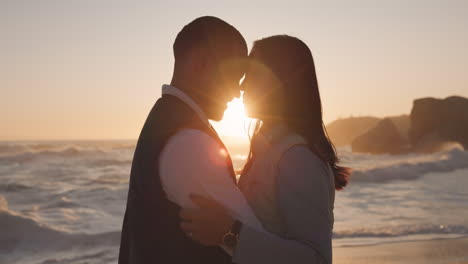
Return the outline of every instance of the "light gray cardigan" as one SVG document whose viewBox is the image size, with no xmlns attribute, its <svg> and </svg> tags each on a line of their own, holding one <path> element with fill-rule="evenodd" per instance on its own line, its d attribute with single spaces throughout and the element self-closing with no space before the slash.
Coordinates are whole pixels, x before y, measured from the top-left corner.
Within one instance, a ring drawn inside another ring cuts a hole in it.
<svg viewBox="0 0 468 264">
<path fill-rule="evenodd" d="M 233 258 L 234 263 L 332 263 L 332 232 L 334 220 L 333 211 L 335 194 L 333 173 L 330 166 L 322 161 L 311 151 L 307 147 L 303 138 L 295 134 L 288 133 L 283 129 L 277 129 L 268 134 L 259 134 L 252 143 L 255 155 L 251 166 L 245 174 L 240 178 L 239 185 L 250 205 L 268 233 L 263 232 L 247 227 L 242 228 L 239 242 Z"/>
</svg>

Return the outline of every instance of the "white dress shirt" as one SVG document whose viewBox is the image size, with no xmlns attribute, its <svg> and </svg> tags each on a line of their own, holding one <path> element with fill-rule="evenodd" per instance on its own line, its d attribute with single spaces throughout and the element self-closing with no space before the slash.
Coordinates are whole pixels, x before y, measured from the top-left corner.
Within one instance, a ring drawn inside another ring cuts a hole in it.
<svg viewBox="0 0 468 264">
<path fill-rule="evenodd" d="M 159 172 L 162 186 L 169 200 L 179 205 L 183 208 L 195 208 L 189 197 L 190 194 L 198 194 L 216 200 L 228 209 L 234 219 L 238 219 L 246 225 L 258 230 L 262 229 L 261 224 L 248 204 L 246 200 L 232 179 L 230 170 L 226 163 L 226 156 L 228 153 L 219 145 L 217 141 L 207 134 L 199 130 L 191 129 L 182 129 L 170 138 L 166 145 L 163 149 L 159 158 L 160 168 Z M 162 94 L 169 94 L 178 98 L 194 110 L 202 121 L 208 126 L 210 126 L 208 119 L 201 108 L 186 94 L 182 91 L 170 85 L 164 85 L 162 88 Z"/>
</svg>

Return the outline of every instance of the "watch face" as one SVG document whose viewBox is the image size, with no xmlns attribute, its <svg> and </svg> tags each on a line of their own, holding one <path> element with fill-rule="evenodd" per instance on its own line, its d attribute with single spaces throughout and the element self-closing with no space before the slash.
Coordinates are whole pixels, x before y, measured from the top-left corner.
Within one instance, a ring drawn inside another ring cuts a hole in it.
<svg viewBox="0 0 468 264">
<path fill-rule="evenodd" d="M 227 233 L 223 238 L 223 244 L 228 247 L 235 247 L 237 243 L 237 240 L 236 236 L 232 233 Z"/>
</svg>

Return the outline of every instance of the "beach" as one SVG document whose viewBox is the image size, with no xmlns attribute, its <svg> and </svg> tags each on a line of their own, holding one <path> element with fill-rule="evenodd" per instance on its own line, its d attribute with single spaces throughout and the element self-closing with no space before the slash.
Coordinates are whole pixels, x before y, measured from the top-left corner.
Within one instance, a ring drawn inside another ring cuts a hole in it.
<svg viewBox="0 0 468 264">
<path fill-rule="evenodd" d="M 426 264 L 431 263 L 457 264 L 468 263 L 468 238 L 462 238 L 418 241 L 400 242 L 363 246 L 339 247 L 334 248 L 334 254 L 333 259 L 335 264 L 364 264 L 368 263 L 379 264 L 408 263 L 417 264 L 422 263 Z"/>
</svg>

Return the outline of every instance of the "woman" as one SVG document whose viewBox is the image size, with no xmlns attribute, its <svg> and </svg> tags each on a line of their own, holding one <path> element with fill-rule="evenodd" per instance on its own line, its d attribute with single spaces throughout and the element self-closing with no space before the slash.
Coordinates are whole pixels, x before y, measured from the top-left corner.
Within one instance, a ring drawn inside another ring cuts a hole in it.
<svg viewBox="0 0 468 264">
<path fill-rule="evenodd" d="M 234 245 L 234 262 L 243 263 L 282 263 L 286 261 L 292 263 L 332 263 L 332 231 L 334 219 L 333 213 L 335 190 L 341 190 L 347 183 L 350 169 L 336 165 L 338 161 L 336 152 L 326 133 L 323 122 L 320 96 L 313 57 L 306 44 L 297 38 L 282 35 L 269 37 L 255 42 L 249 57 L 250 63 L 243 82 L 244 100 L 249 116 L 258 119 L 251 142 L 251 148 L 248 159 L 239 181 L 239 187 L 267 232 L 257 232 L 251 230 L 237 222 L 215 206 L 205 206 L 193 216 L 187 211 L 181 211 L 182 220 L 190 220 L 190 225 L 182 223 L 182 227 L 188 234 L 208 232 L 207 223 L 225 223 L 227 230 L 234 224 L 238 240 Z M 199 204 L 215 204 L 200 197 L 195 197 Z M 209 233 L 214 241 L 224 235 Z M 245 257 L 235 256 L 242 251 Z M 254 255 L 248 252 L 254 247 Z M 212 217 L 193 217 L 203 215 Z M 209 244 L 205 239 L 204 244 Z"/>
</svg>

